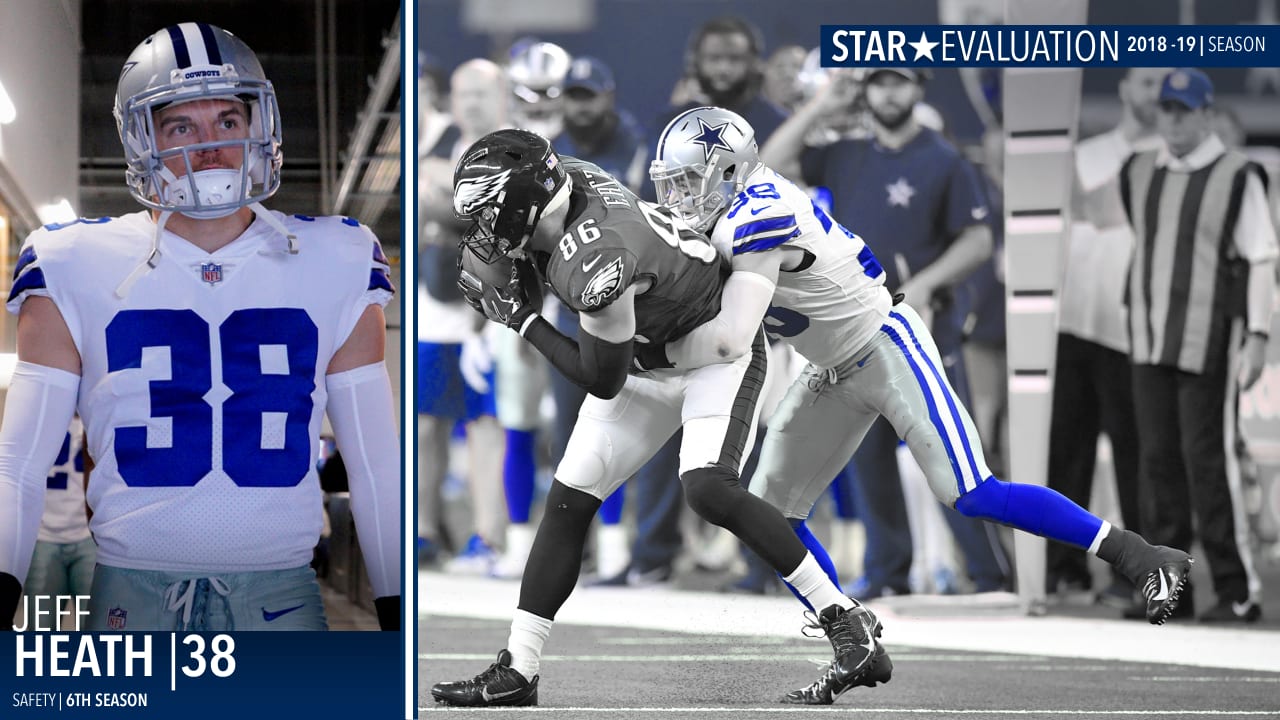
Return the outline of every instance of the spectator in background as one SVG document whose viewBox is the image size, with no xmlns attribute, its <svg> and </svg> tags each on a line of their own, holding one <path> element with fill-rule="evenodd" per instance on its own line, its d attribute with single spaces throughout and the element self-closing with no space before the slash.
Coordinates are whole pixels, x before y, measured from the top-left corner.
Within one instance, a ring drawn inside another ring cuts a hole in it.
<svg viewBox="0 0 1280 720">
<path fill-rule="evenodd" d="M 805 99 L 804 89 L 799 81 L 799 77 L 805 63 L 807 51 L 799 45 L 783 45 L 775 50 L 769 57 L 764 66 L 762 90 L 761 95 L 771 103 L 785 116 L 795 111 Z"/>
<path fill-rule="evenodd" d="M 645 177 L 646 149 L 642 130 L 632 114 L 616 106 L 616 87 L 613 72 L 604 62 L 592 57 L 580 56 L 572 60 L 563 83 L 563 131 L 551 140 L 556 151 L 594 163 L 635 191 L 639 188 Z"/>
<path fill-rule="evenodd" d="M 1123 163 L 1135 153 L 1154 149 L 1163 144 L 1156 131 L 1156 107 L 1160 84 L 1169 68 L 1134 68 L 1127 71 L 1118 88 L 1122 109 L 1121 123 L 1111 130 L 1082 142 L 1077 146 L 1073 222 L 1062 283 L 1046 484 L 1082 506 L 1088 506 L 1094 481 L 1099 435 L 1104 432 L 1109 439 L 1121 525 L 1134 532 L 1145 533 L 1150 529 L 1142 527 L 1138 484 L 1139 442 L 1134 410 L 1128 333 L 1124 324 L 1124 288 L 1134 237 L 1125 222 L 1103 230 L 1098 226 L 1101 218 L 1121 212 L 1118 176 Z M 1092 592 L 1092 581 L 1085 552 L 1052 543 L 1047 549 L 1046 592 L 1064 597 Z M 1113 572 L 1111 583 L 1098 597 L 1099 601 L 1123 608 L 1129 606 L 1134 588 L 1123 575 Z"/>
<path fill-rule="evenodd" d="M 44 507 L 31 564 L 23 587 L 25 595 L 50 597 L 62 595 L 89 596 L 98 549 L 89 530 L 85 495 L 86 483 L 83 424 L 77 415 L 73 420 L 47 479 Z"/>
<path fill-rule="evenodd" d="M 1251 559 L 1234 450 L 1236 390 L 1250 388 L 1262 372 L 1275 291 L 1276 236 L 1267 205 L 1261 168 L 1237 151 L 1227 150 L 1210 126 L 1213 85 L 1202 71 L 1182 67 L 1165 76 L 1160 86 L 1157 125 L 1165 147 L 1131 156 L 1120 173 L 1121 198 L 1136 240 L 1127 285 L 1134 397 L 1141 452 L 1141 488 L 1154 501 L 1144 506 L 1143 528 L 1155 541 L 1188 549 L 1197 527 L 1212 576 L 1218 604 L 1198 617 L 1201 622 L 1256 622 L 1260 617 L 1261 584 Z M 1191 598 L 1186 598 L 1179 616 L 1190 616 Z"/>
<path fill-rule="evenodd" d="M 419 216 L 423 222 L 418 240 L 419 265 L 422 276 L 419 288 L 417 400 L 418 422 L 419 543 L 423 560 L 431 560 L 441 543 L 451 544 L 443 533 L 441 489 L 449 467 L 449 439 L 458 420 L 466 424 L 474 535 L 448 565 L 451 570 L 488 573 L 496 559 L 495 549 L 503 538 L 506 509 L 499 501 L 501 477 L 497 463 L 504 440 L 497 424 L 491 382 L 492 359 L 481 331 L 481 325 L 456 288 L 458 248 L 465 224 L 456 218 L 452 209 L 452 173 L 459 154 L 480 136 L 506 125 L 508 93 L 502 68 L 486 59 L 475 59 L 462 63 L 451 76 L 450 106 L 453 121 L 419 160 Z"/>
<path fill-rule="evenodd" d="M 653 128 L 661 129 L 680 113 L 699 106 L 712 105 L 728 109 L 744 117 L 755 129 L 758 141 L 763 142 L 783 121 L 783 113 L 761 95 L 763 80 L 762 64 L 763 42 L 758 28 L 740 17 L 726 16 L 705 22 L 690 38 L 686 54 L 685 80 L 692 79 L 692 83 L 681 81 L 673 95 L 673 101 L 684 100 L 675 104 L 657 119 Z M 651 201 L 655 198 L 652 182 L 645 180 L 643 198 Z M 656 132 L 650 143 L 649 159 L 656 157 Z"/>
<path fill-rule="evenodd" d="M 515 126 L 551 138 L 560 133 L 562 126 L 562 83 L 571 60 L 568 52 L 557 44 L 533 41 L 519 44 L 513 47 L 506 69 L 513 97 L 512 116 Z"/>
<path fill-rule="evenodd" d="M 960 331 L 964 310 L 954 301 L 953 288 L 990 257 L 993 245 L 989 208 L 983 184 L 974 167 L 936 131 L 920 126 L 914 109 L 924 96 L 922 72 L 909 69 L 875 69 L 866 78 L 866 102 L 874 120 L 874 140 L 842 139 L 820 148 L 805 147 L 805 138 L 828 114 L 847 111 L 855 102 L 858 85 L 853 73 L 836 73 L 814 98 L 788 119 L 764 145 L 760 159 L 785 176 L 831 189 L 833 209 L 842 216 L 857 218 L 862 236 L 881 250 L 887 286 L 902 295 L 930 324 L 952 386 L 965 405 L 970 403 L 961 352 Z M 891 425 L 881 417 L 874 423 L 854 457 L 857 506 L 866 530 L 865 591 L 858 594 L 868 597 L 909 593 L 912 542 L 896 455 L 898 439 Z M 1007 588 L 1007 562 L 995 536 L 980 522 L 946 507 L 943 512 L 964 555 L 969 576 L 978 592 Z M 789 318 L 769 316 L 773 333 L 787 336 Z"/>
</svg>

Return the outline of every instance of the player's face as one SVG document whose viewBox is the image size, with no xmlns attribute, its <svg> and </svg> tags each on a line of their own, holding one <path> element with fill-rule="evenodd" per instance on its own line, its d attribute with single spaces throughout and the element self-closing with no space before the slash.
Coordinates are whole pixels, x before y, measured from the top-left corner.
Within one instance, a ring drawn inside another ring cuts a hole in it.
<svg viewBox="0 0 1280 720">
<path fill-rule="evenodd" d="M 891 130 L 899 128 L 911 117 L 914 107 L 923 95 L 920 85 L 894 72 L 879 72 L 871 77 L 866 88 L 866 97 L 868 106 L 875 119 L 884 127 Z"/>
<path fill-rule="evenodd" d="M 596 92 L 586 88 L 574 87 L 566 89 L 563 95 L 564 123 L 568 126 L 574 128 L 588 128 L 600 122 L 613 106 L 613 97 L 611 93 L 603 92 Z"/>
<path fill-rule="evenodd" d="M 745 84 L 755 58 L 752 54 L 749 39 L 741 34 L 712 34 L 703 38 L 697 52 L 696 69 L 704 90 L 716 95 L 727 95 L 739 91 Z"/>
<path fill-rule="evenodd" d="M 1154 129 L 1156 125 L 1156 112 L 1161 83 L 1166 75 L 1170 72 L 1170 68 L 1133 68 L 1128 71 L 1120 86 L 1120 97 L 1123 103 L 1142 126 L 1149 129 Z"/>
<path fill-rule="evenodd" d="M 1208 111 L 1204 108 L 1192 110 L 1176 101 L 1163 101 L 1158 104 L 1157 123 L 1160 134 L 1173 155 L 1180 157 L 1195 149 L 1209 133 L 1209 122 Z"/>
<path fill-rule="evenodd" d="M 247 139 L 249 135 L 248 110 L 242 102 L 222 99 L 207 99 L 193 101 L 160 109 L 154 116 L 157 149 L 161 151 L 202 143 Z M 244 149 L 239 144 L 189 152 L 193 172 L 210 169 L 239 169 L 243 163 Z M 169 170 L 179 177 L 186 175 L 187 171 L 183 156 L 179 154 L 164 161 Z"/>
</svg>

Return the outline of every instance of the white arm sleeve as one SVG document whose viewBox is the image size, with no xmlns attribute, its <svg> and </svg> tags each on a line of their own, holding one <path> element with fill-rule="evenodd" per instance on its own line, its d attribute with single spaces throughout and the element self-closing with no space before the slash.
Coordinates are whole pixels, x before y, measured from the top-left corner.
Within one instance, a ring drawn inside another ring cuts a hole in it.
<svg viewBox="0 0 1280 720">
<path fill-rule="evenodd" d="M 668 344 L 666 349 L 668 358 L 677 368 L 693 368 L 732 360 L 749 350 L 772 298 L 777 283 L 762 275 L 751 271 L 740 270 L 732 273 L 726 281 L 722 294 L 721 309 L 717 316 L 699 326 L 678 340 Z"/>
<path fill-rule="evenodd" d="M 376 598 L 400 595 L 400 562 L 401 542 L 400 513 L 400 447 L 390 382 L 384 362 L 380 362 L 325 376 L 328 397 L 327 412 L 348 473 L 352 510 L 362 551 Z"/>
<path fill-rule="evenodd" d="M 5 399 L 3 423 L 0 427 L 0 572 L 11 574 L 24 583 L 31 561 L 43 510 L 47 476 L 56 459 L 75 411 L 80 377 L 70 372 L 21 361 L 16 365 Z"/>
</svg>

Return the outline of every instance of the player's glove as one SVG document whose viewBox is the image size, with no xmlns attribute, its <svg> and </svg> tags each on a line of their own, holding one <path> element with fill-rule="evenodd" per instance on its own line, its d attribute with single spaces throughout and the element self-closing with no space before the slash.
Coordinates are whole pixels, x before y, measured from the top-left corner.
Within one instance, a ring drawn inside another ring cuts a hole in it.
<svg viewBox="0 0 1280 720">
<path fill-rule="evenodd" d="M 0 631 L 9 631 L 13 629 L 13 621 L 22 593 L 21 584 L 15 576 L 8 573 L 0 572 Z"/>
<path fill-rule="evenodd" d="M 374 602 L 380 628 L 384 631 L 399 631 L 401 627 L 401 596 L 388 596 L 375 598 Z"/>
<path fill-rule="evenodd" d="M 659 343 L 634 343 L 633 370 L 640 372 L 644 372 L 657 369 L 673 368 L 674 364 L 667 357 L 665 344 Z"/>
<path fill-rule="evenodd" d="M 469 305 L 493 321 L 519 331 L 527 319 L 536 312 L 525 293 L 517 273 L 513 273 L 512 281 L 502 288 L 490 285 L 466 270 L 462 270 L 459 275 L 458 285 Z"/>
</svg>

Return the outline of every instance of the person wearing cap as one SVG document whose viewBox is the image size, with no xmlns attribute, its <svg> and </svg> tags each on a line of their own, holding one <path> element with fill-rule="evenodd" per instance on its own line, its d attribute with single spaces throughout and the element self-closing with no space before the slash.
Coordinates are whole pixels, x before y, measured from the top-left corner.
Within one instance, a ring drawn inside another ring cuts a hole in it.
<svg viewBox="0 0 1280 720">
<path fill-rule="evenodd" d="M 571 62 L 563 87 L 564 130 L 551 140 L 557 152 L 570 155 L 596 164 L 634 191 L 638 190 L 645 177 L 645 147 L 643 131 L 632 114 L 616 106 L 616 87 L 613 73 L 607 65 L 595 57 L 579 56 Z"/>
<path fill-rule="evenodd" d="M 992 255 L 991 214 L 982 177 L 960 152 L 938 132 L 920 124 L 914 109 L 922 100 L 929 71 L 904 68 L 876 68 L 861 79 L 851 71 L 838 71 L 811 99 L 781 125 L 761 149 L 761 160 L 785 176 L 810 185 L 830 188 L 834 213 L 858 218 L 860 234 L 881 249 L 887 286 L 921 311 L 939 346 L 950 382 L 966 406 L 971 404 L 964 370 L 960 327 L 968 311 L 953 299 L 953 289 Z M 866 529 L 865 588 L 859 588 L 860 597 L 910 593 L 908 578 L 912 560 L 912 539 L 896 456 L 898 438 L 890 424 L 881 418 L 873 425 L 854 457 L 855 497 Z M 1002 547 L 981 523 L 945 507 L 944 515 L 964 556 L 968 576 L 979 591 L 1004 589 L 1008 582 Z M 873 121 L 871 138 L 845 138 L 821 147 L 806 147 L 805 139 L 824 118 L 851 108 L 861 90 Z M 773 326 L 774 333 L 786 335 L 786 323 Z"/>
<path fill-rule="evenodd" d="M 1166 146 L 1131 156 L 1120 173 L 1123 208 L 1135 235 L 1127 286 L 1134 398 L 1140 448 L 1140 488 L 1151 501 L 1143 507 L 1142 527 L 1153 542 L 1186 549 L 1193 543 L 1193 511 L 1217 598 L 1216 605 L 1198 617 L 1203 622 L 1255 622 L 1260 616 L 1261 583 L 1250 556 L 1239 475 L 1233 456 L 1236 391 L 1250 388 L 1262 373 L 1273 301 L 1277 240 L 1267 206 L 1261 168 L 1237 151 L 1227 149 L 1211 128 L 1212 82 L 1198 69 L 1181 68 L 1168 73 L 1160 86 L 1157 126 Z"/>
</svg>

